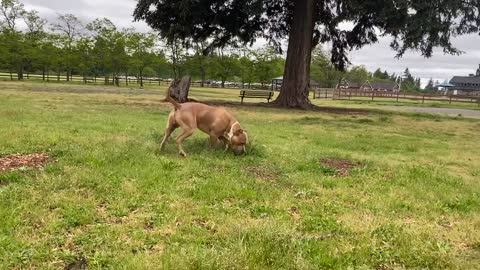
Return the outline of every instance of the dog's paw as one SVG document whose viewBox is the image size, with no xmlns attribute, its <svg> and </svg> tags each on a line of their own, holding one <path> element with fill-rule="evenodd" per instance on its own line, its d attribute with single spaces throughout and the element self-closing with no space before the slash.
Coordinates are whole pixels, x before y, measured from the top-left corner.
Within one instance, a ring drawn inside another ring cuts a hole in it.
<svg viewBox="0 0 480 270">
<path fill-rule="evenodd" d="M 183 151 L 180 151 L 179 154 L 180 156 L 185 157 L 188 155 Z"/>
</svg>

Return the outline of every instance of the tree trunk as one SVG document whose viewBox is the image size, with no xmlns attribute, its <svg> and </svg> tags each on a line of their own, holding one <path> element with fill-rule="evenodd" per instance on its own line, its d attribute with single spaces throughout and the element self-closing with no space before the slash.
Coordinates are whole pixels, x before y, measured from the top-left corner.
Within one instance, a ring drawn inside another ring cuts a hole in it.
<svg viewBox="0 0 480 270">
<path fill-rule="evenodd" d="M 61 68 L 57 67 L 57 82 L 60 82 L 60 69 Z"/>
<path fill-rule="evenodd" d="M 206 73 L 204 69 L 202 67 L 201 72 L 201 86 L 202 88 L 205 87 L 205 81 Z"/>
<path fill-rule="evenodd" d="M 282 107 L 307 109 L 312 106 L 308 97 L 309 91 L 309 78 L 313 38 L 314 20 L 314 0 L 295 0 L 294 18 L 290 33 L 287 55 L 283 80 L 280 94 L 274 103 Z"/>
<path fill-rule="evenodd" d="M 129 84 L 128 79 L 128 72 L 125 73 L 125 78 L 126 86 L 130 85 Z"/>
<path fill-rule="evenodd" d="M 43 67 L 42 72 L 42 80 L 45 81 L 46 73 L 45 67 Z"/>
<path fill-rule="evenodd" d="M 23 80 L 24 78 L 23 71 L 23 67 L 21 66 L 19 66 L 17 72 L 17 79 L 19 80 Z"/>
<path fill-rule="evenodd" d="M 140 75 L 139 73 L 140 79 L 140 85 L 142 89 L 144 87 L 143 82 L 143 70 L 140 70 Z"/>
<path fill-rule="evenodd" d="M 188 96 L 189 90 L 191 83 L 191 76 L 185 76 L 181 79 L 182 80 L 174 79 L 169 87 L 169 92 L 171 97 L 172 97 L 176 100 L 181 103 L 190 101 L 188 100 Z"/>
<path fill-rule="evenodd" d="M 114 82 L 117 87 L 121 86 L 120 85 L 120 79 L 118 73 L 114 74 Z"/>
</svg>

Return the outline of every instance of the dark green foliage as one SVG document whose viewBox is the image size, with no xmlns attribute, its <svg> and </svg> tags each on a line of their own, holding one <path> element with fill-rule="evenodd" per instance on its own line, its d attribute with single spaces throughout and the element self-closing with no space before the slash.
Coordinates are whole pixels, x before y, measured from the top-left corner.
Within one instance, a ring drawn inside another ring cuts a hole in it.
<svg viewBox="0 0 480 270">
<path fill-rule="evenodd" d="M 432 55 L 434 47 L 442 47 L 445 53 L 454 54 L 461 53 L 452 44 L 450 40 L 452 36 L 478 32 L 480 24 L 479 11 L 480 1 L 476 0 L 459 1 L 455 0 L 414 1 L 400 0 L 372 1 L 350 0 L 316 0 L 314 39 L 314 44 L 332 42 L 331 57 L 332 61 L 339 69 L 344 69 L 348 62 L 347 51 L 377 42 L 379 34 L 392 36 L 391 47 L 401 56 L 409 49 L 418 49 L 426 58 Z M 264 37 L 280 48 L 281 41 L 289 35 L 295 2 L 286 0 L 252 0 L 248 1 L 238 0 L 227 1 L 213 0 L 189 1 L 163 0 L 139 0 L 134 13 L 135 20 L 144 20 L 168 39 L 180 38 L 187 43 L 191 41 L 212 39 L 211 47 L 219 47 L 240 42 L 245 44 L 252 43 L 258 38 Z M 354 26 L 348 30 L 341 29 L 340 25 L 345 22 L 353 22 Z"/>
</svg>

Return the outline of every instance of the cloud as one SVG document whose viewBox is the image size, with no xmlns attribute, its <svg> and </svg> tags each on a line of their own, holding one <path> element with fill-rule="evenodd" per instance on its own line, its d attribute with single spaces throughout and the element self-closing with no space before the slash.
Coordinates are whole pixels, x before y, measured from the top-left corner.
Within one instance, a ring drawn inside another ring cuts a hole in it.
<svg viewBox="0 0 480 270">
<path fill-rule="evenodd" d="M 365 65 L 369 71 L 373 71 L 379 68 L 400 74 L 408 67 L 413 75 L 422 78 L 424 82 L 430 78 L 441 80 L 448 79 L 455 75 L 467 75 L 474 72 L 480 63 L 480 36 L 476 35 L 472 35 L 455 38 L 454 43 L 458 48 L 466 53 L 460 56 L 443 55 L 442 50 L 437 50 L 433 57 L 429 59 L 424 58 L 417 52 L 407 52 L 402 59 L 395 59 L 395 52 L 389 48 L 390 39 L 382 37 L 378 43 L 361 49 L 350 54 L 350 59 L 354 65 Z M 38 11 L 42 17 L 47 19 L 50 22 L 54 22 L 58 14 L 72 13 L 80 18 L 85 24 L 97 18 L 106 17 L 113 21 L 118 27 L 129 27 L 134 26 L 138 31 L 146 32 L 152 30 L 143 22 L 133 22 L 133 12 L 136 4 L 136 0 L 77 0 L 73 1 L 59 0 L 19 0 L 24 3 L 27 9 L 34 9 Z M 258 47 L 266 42 L 260 41 L 253 47 Z"/>
<path fill-rule="evenodd" d="M 357 51 L 351 53 L 351 60 L 354 65 L 364 65 L 370 70 L 374 70 L 380 68 L 399 74 L 403 72 L 408 67 L 411 73 L 418 77 L 426 79 L 430 78 L 443 79 L 448 79 L 456 75 L 465 76 L 476 71 L 480 62 L 480 47 L 475 44 L 480 44 L 480 36 L 476 35 L 471 35 L 454 38 L 453 42 L 456 47 L 464 53 L 459 56 L 449 55 L 445 55 L 442 50 L 436 49 L 432 58 L 423 58 L 419 52 L 408 51 L 400 60 L 395 58 L 396 53 L 389 46 L 390 40 L 387 38 L 383 38 L 376 44 L 365 47 Z"/>
<path fill-rule="evenodd" d="M 117 1 L 113 0 L 78 0 L 74 1 L 56 0 L 19 0 L 25 4 L 26 9 L 33 9 L 39 11 L 41 16 L 51 22 L 55 22 L 58 14 L 63 14 L 70 13 L 76 15 L 83 23 L 87 24 L 97 18 L 105 17 L 113 21 L 118 27 L 123 28 L 134 26 L 139 31 L 146 32 L 152 30 L 143 22 L 133 22 L 133 17 L 132 15 L 136 4 L 136 0 L 121 0 Z"/>
</svg>

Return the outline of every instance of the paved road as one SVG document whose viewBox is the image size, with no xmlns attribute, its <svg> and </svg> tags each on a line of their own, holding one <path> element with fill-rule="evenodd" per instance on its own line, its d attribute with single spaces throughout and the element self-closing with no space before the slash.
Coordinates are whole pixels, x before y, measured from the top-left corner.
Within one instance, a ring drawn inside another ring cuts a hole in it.
<svg viewBox="0 0 480 270">
<path fill-rule="evenodd" d="M 480 110 L 457 109 L 451 108 L 442 108 L 424 107 L 402 106 L 385 106 L 386 108 L 398 110 L 402 110 L 416 112 L 430 113 L 437 114 L 443 114 L 455 116 L 461 115 L 465 117 L 467 117 L 480 118 Z"/>
</svg>

